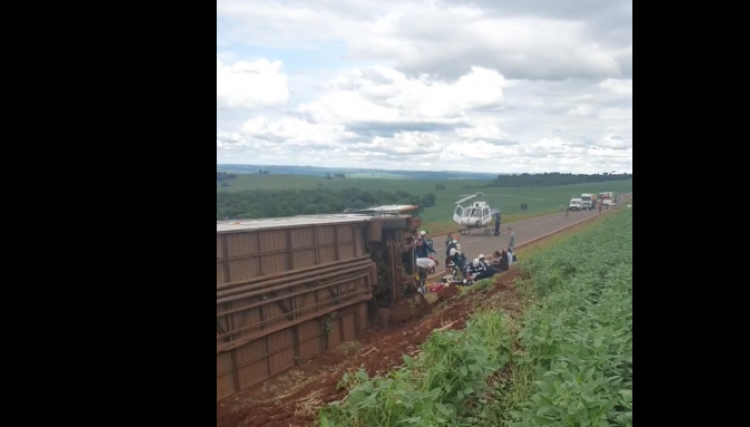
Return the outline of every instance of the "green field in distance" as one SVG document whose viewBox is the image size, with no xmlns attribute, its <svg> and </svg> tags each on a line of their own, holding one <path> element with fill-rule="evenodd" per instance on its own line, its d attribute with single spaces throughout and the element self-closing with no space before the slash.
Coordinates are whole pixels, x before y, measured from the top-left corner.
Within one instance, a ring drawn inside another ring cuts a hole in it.
<svg viewBox="0 0 750 427">
<path fill-rule="evenodd" d="M 217 191 L 308 189 L 329 189 L 334 191 L 346 188 L 356 187 L 362 190 L 394 192 L 400 190 L 419 196 L 432 192 L 437 198 L 435 206 L 426 209 L 422 214 L 424 228 L 433 233 L 448 231 L 455 229 L 452 217 L 456 201 L 466 195 L 481 192 L 486 194 L 485 199 L 493 209 L 500 209 L 504 215 L 503 223 L 534 216 L 557 212 L 561 204 L 566 207 L 571 198 L 578 197 L 583 193 L 595 193 L 612 191 L 619 194 L 632 192 L 632 180 L 558 186 L 536 187 L 487 187 L 488 181 L 470 180 L 445 180 L 441 181 L 427 180 L 401 179 L 391 177 L 375 178 L 371 177 L 363 178 L 352 177 L 328 179 L 324 177 L 297 175 L 283 175 L 241 174 L 231 181 L 229 187 L 217 187 Z M 446 190 L 436 190 L 436 184 L 444 185 Z M 526 211 L 522 211 L 520 207 L 522 203 L 526 203 L 528 207 Z M 463 188 L 466 186 L 481 186 L 477 188 Z"/>
</svg>

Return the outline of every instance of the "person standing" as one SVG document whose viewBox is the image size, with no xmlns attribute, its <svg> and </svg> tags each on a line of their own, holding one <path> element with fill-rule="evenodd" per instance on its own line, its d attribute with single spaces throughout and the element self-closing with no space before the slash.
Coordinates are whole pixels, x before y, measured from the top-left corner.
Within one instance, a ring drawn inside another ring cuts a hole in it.
<svg viewBox="0 0 750 427">
<path fill-rule="evenodd" d="M 422 230 L 420 234 L 425 246 L 426 256 L 427 258 L 431 255 L 436 255 L 437 253 L 434 248 L 433 240 L 431 239 L 425 230 Z"/>
<path fill-rule="evenodd" d="M 515 243 L 515 234 L 511 227 L 507 227 L 507 234 L 508 234 L 510 238 L 507 251 L 508 250 L 512 255 L 514 253 Z"/>
<path fill-rule="evenodd" d="M 495 219 L 494 228 L 494 235 L 496 236 L 500 236 L 501 214 L 499 210 L 498 212 L 494 214 L 494 221 Z"/>
<path fill-rule="evenodd" d="M 455 241 L 452 236 L 452 232 L 451 234 L 450 232 L 446 238 L 445 245 L 445 273 L 447 274 L 449 273 L 448 268 L 450 261 L 450 257 L 451 257 L 450 253 L 451 249 L 455 248 L 456 244 Z"/>
</svg>

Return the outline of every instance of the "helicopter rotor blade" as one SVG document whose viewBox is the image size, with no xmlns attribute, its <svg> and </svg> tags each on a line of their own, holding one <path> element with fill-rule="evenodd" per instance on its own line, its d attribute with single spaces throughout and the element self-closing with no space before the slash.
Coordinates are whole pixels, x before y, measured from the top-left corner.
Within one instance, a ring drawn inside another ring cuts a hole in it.
<svg viewBox="0 0 750 427">
<path fill-rule="evenodd" d="M 473 198 L 477 197 L 477 194 L 473 194 L 463 198 L 455 202 L 456 205 L 458 205 L 464 202 Z"/>
</svg>

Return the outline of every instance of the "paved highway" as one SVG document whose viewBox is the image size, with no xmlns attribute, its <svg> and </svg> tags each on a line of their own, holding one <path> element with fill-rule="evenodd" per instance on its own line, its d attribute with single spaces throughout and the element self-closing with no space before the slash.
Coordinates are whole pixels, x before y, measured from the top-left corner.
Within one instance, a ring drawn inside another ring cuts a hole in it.
<svg viewBox="0 0 750 427">
<path fill-rule="evenodd" d="M 471 235 L 460 235 L 461 248 L 469 261 L 481 254 L 487 255 L 491 254 L 496 250 L 507 249 L 510 237 L 506 233 L 508 225 L 512 228 L 516 235 L 515 243 L 516 247 L 532 240 L 574 224 L 588 218 L 600 215 L 597 209 L 590 211 L 572 212 L 566 217 L 565 212 L 536 217 L 507 224 L 501 224 L 501 236 L 485 236 L 482 230 L 473 230 Z M 433 239 L 435 248 L 438 253 L 436 257 L 440 263 L 439 271 L 443 271 L 444 253 L 444 236 L 439 236 Z M 624 207 L 631 201 L 630 194 L 620 195 L 619 205 L 615 209 Z M 601 214 L 607 212 L 605 207 Z"/>
</svg>

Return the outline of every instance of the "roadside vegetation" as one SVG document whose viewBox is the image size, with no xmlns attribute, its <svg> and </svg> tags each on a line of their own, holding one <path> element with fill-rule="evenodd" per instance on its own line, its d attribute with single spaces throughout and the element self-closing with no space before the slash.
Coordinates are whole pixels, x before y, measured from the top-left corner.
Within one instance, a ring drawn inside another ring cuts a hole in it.
<svg viewBox="0 0 750 427">
<path fill-rule="evenodd" d="M 523 427 L 550 426 L 569 427 L 632 426 L 632 209 L 623 209 L 604 218 L 585 230 L 553 245 L 536 251 L 519 263 L 524 278 L 515 284 L 524 306 L 522 313 L 512 316 L 497 310 L 478 312 L 462 331 L 435 331 L 421 347 L 421 352 L 413 358 L 404 355 L 404 366 L 383 376 L 371 378 L 363 371 L 344 375 L 340 385 L 348 390 L 347 398 L 321 409 L 319 417 L 321 427 L 396 426 L 504 426 Z"/>
</svg>

